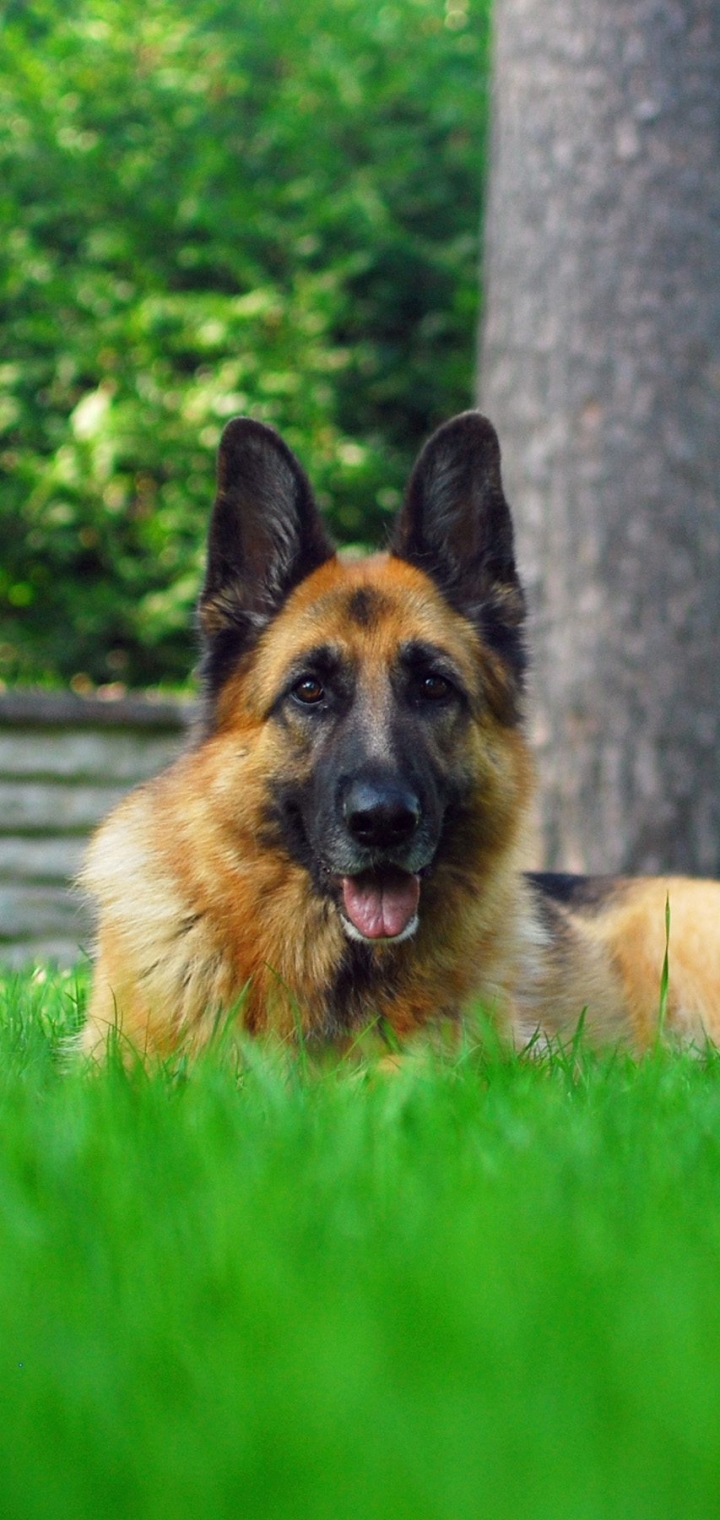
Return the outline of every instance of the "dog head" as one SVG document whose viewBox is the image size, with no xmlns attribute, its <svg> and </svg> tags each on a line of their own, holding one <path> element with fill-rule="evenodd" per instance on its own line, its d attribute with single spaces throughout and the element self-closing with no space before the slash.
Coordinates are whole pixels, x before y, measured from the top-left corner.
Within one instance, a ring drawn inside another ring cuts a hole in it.
<svg viewBox="0 0 720 1520">
<path fill-rule="evenodd" d="M 347 564 L 338 560 L 315 506 L 310 486 L 296 458 L 273 430 L 249 419 L 235 418 L 225 429 L 220 449 L 217 494 L 210 527 L 207 572 L 199 606 L 208 733 L 238 736 L 264 802 L 255 824 L 271 848 L 305 867 L 318 892 L 334 900 L 348 937 L 375 944 L 406 940 L 417 928 L 423 879 L 461 855 L 469 828 L 491 840 L 502 828 L 506 804 L 498 774 L 498 737 L 516 727 L 524 670 L 524 601 L 514 562 L 512 522 L 501 484 L 499 442 L 489 421 L 469 411 L 437 430 L 416 463 L 387 553 Z"/>
</svg>

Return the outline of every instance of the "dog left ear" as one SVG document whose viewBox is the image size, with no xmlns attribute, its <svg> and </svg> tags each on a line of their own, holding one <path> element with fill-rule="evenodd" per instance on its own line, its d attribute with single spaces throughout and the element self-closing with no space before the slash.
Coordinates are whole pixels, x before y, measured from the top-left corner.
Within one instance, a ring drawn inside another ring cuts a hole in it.
<svg viewBox="0 0 720 1520">
<path fill-rule="evenodd" d="M 484 642 L 504 659 L 519 685 L 526 667 L 522 633 L 526 604 L 515 564 L 513 526 L 501 479 L 499 442 L 492 424 L 477 411 L 468 411 L 441 426 L 429 439 L 415 465 L 390 546 L 391 553 L 421 569 L 434 581 L 453 608 L 474 623 Z"/>
</svg>

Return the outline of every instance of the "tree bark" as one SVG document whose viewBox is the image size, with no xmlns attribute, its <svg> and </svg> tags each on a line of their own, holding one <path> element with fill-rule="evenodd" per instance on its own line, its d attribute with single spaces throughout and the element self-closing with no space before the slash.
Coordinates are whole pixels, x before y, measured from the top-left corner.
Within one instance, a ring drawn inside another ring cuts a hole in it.
<svg viewBox="0 0 720 1520">
<path fill-rule="evenodd" d="M 716 0 L 496 0 L 493 145 L 486 223 L 485 316 L 481 347 L 479 403 L 497 425 L 531 611 L 531 733 L 537 753 L 545 865 L 573 870 L 720 873 L 720 7 Z"/>
</svg>

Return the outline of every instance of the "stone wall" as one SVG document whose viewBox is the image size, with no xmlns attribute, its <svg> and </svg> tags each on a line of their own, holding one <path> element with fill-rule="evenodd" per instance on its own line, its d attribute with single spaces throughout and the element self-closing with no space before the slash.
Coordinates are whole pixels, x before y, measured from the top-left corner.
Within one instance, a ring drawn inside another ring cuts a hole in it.
<svg viewBox="0 0 720 1520">
<path fill-rule="evenodd" d="M 60 693 L 13 692 L 0 694 L 0 964 L 19 966 L 47 959 L 69 965 L 91 946 L 91 927 L 83 904 L 72 884 L 90 833 L 121 796 L 138 782 L 152 776 L 181 750 L 196 712 L 194 703 L 133 697 L 106 701 Z"/>
</svg>

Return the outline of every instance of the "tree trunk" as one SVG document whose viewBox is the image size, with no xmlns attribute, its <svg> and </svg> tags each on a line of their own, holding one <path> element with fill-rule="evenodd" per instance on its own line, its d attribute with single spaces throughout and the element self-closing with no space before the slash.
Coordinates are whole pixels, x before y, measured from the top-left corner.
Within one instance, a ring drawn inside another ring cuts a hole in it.
<svg viewBox="0 0 720 1520">
<path fill-rule="evenodd" d="M 720 872 L 720 13 L 717 0 L 496 0 L 493 152 L 486 223 L 485 315 L 478 400 L 499 430 L 507 491 L 517 522 L 519 555 L 531 606 L 531 732 L 537 752 L 545 864 L 571 870 Z"/>
</svg>

